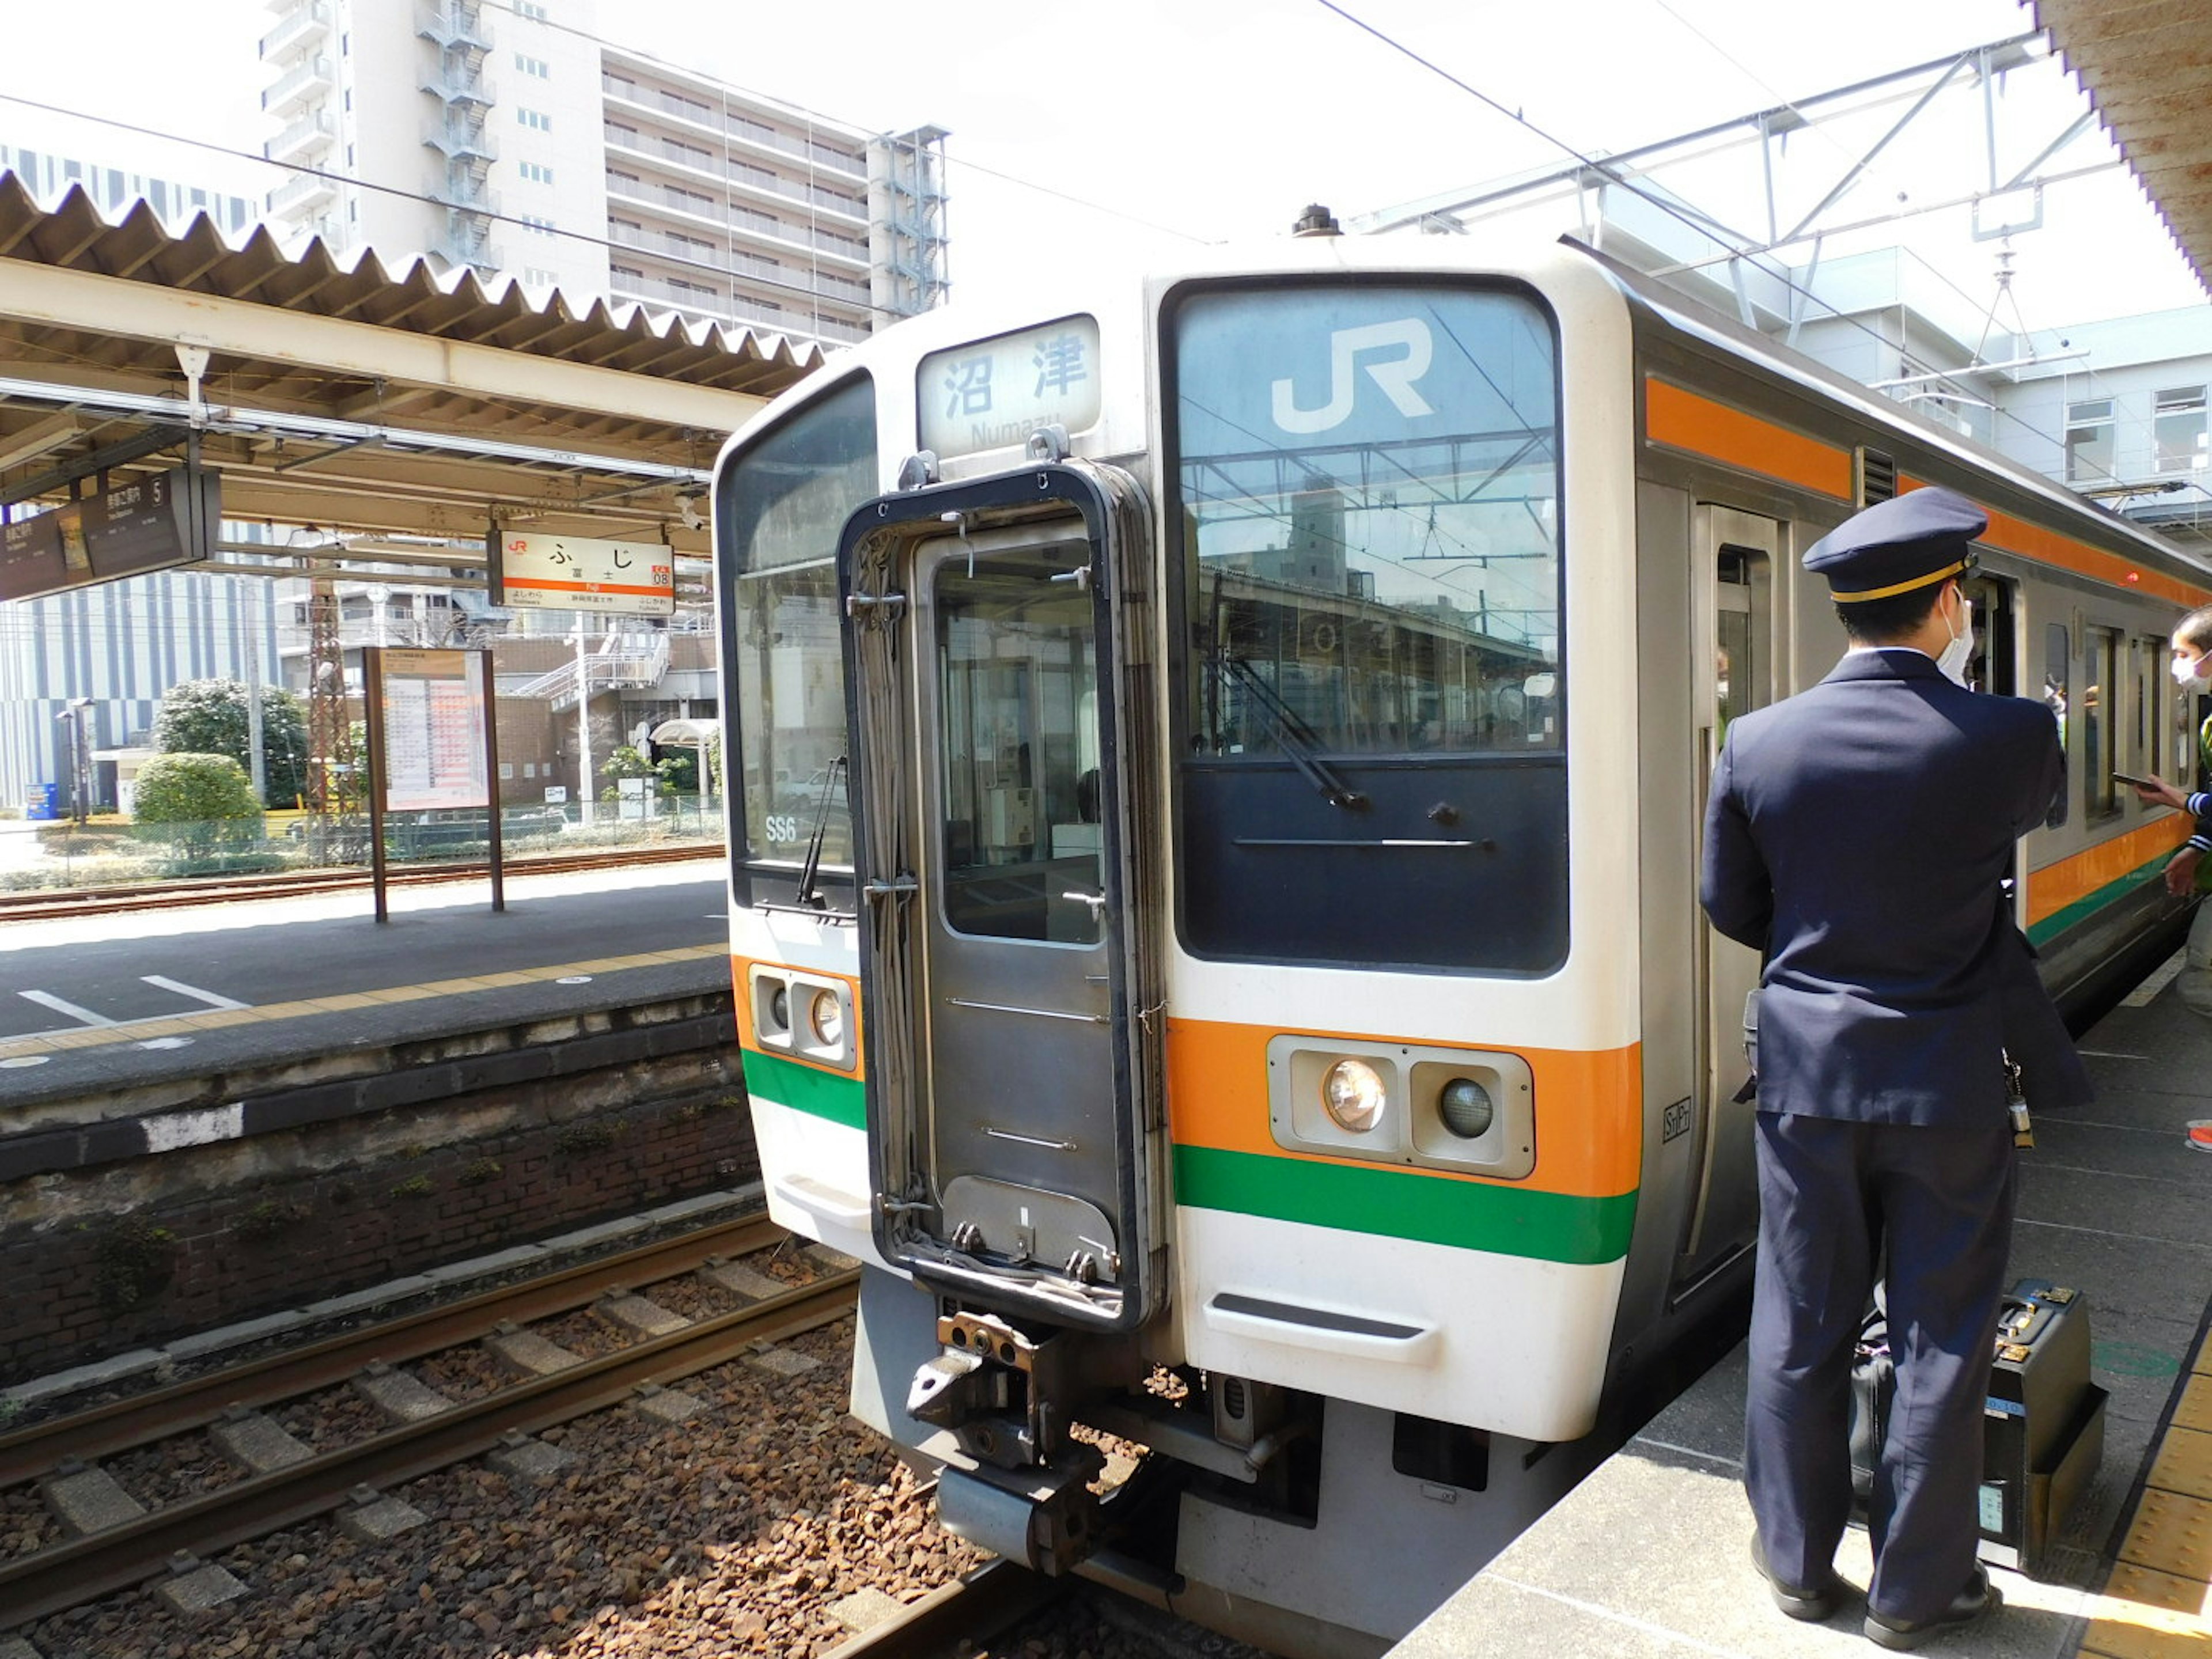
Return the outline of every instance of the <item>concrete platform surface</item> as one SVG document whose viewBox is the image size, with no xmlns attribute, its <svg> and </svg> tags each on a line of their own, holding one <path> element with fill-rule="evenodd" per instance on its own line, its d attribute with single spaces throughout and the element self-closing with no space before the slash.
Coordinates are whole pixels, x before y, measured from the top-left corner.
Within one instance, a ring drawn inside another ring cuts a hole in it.
<svg viewBox="0 0 2212 1659">
<path fill-rule="evenodd" d="M 2119 1006 L 2081 1041 L 2100 1097 L 2081 1112 L 2038 1121 L 2038 1149 L 2025 1155 L 2012 1276 L 2049 1279 L 2087 1296 L 2094 1332 L 2093 1380 L 2110 1392 L 2104 1459 L 2036 1578 L 1993 1569 L 2007 1605 L 1994 1620 L 1932 1640 L 1923 1650 L 1953 1659 L 2212 1659 L 2212 1358 L 2200 1349 L 2212 1291 L 2212 1157 L 2188 1147 L 2185 1123 L 2212 1114 L 2212 1027 L 2166 988 L 2139 1006 Z M 1746 1359 L 1741 1345 L 1392 1651 L 1397 1659 L 1807 1659 L 1879 1652 L 1861 1633 L 1871 1562 L 1863 1530 L 1849 1531 L 1837 1566 L 1853 1592 L 1826 1625 L 1796 1624 L 1776 1610 L 1748 1556 L 1753 1522 L 1740 1481 Z"/>
</svg>

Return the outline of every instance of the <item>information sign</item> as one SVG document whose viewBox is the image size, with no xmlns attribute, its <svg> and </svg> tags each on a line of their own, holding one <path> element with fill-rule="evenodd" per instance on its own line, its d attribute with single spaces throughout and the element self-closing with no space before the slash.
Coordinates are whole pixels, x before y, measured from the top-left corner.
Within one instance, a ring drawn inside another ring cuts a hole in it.
<svg viewBox="0 0 2212 1659">
<path fill-rule="evenodd" d="M 667 546 L 555 536 L 502 533 L 491 538 L 490 595 L 493 604 L 520 609 L 585 611 L 638 616 L 669 617 L 675 605 L 674 555 Z"/>
<path fill-rule="evenodd" d="M 380 653 L 384 762 L 380 787 L 385 811 L 488 806 L 490 803 L 485 733 L 487 715 L 475 653 L 459 650 L 386 649 Z"/>
<path fill-rule="evenodd" d="M 1072 434 L 1096 426 L 1103 410 L 1098 325 L 1089 316 L 1075 317 L 931 354 L 918 366 L 916 387 L 922 446 L 945 458 L 1022 445 L 1034 431 L 1056 422 Z"/>
<path fill-rule="evenodd" d="M 26 599 L 110 581 L 206 559 L 216 545 L 221 513 L 220 476 L 179 465 L 161 473 L 131 477 L 102 491 L 0 528 L 0 600 Z"/>
</svg>

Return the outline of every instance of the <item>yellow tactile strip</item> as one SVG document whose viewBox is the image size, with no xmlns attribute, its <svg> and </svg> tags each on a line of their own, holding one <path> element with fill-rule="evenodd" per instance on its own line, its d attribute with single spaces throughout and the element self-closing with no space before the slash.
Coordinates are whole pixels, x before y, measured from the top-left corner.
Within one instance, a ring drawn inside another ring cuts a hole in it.
<svg viewBox="0 0 2212 1659">
<path fill-rule="evenodd" d="M 2106 1659 L 2203 1659 L 2212 1646 L 2212 1344 L 2203 1346 L 2166 1428 L 2110 1578 L 2094 1607 L 2097 1616 L 2083 1638 L 2080 1654 Z"/>
<path fill-rule="evenodd" d="M 719 943 L 443 981 L 326 997 L 47 1033 L 0 1041 L 0 1059 L 49 1054 L 70 1050 L 140 1042 L 149 1038 L 443 997 L 576 976 L 727 957 L 726 944 Z"/>
</svg>

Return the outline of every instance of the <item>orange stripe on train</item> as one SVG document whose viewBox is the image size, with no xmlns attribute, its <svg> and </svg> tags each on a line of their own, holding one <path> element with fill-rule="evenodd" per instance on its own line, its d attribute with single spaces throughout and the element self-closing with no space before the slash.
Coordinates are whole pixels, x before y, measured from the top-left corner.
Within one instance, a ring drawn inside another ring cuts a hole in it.
<svg viewBox="0 0 2212 1659">
<path fill-rule="evenodd" d="M 1647 375 L 1644 384 L 1645 430 L 1649 440 L 1699 454 L 1741 470 L 1776 478 L 1849 502 L 1854 488 L 1852 453 Z"/>
<path fill-rule="evenodd" d="M 1581 1196 L 1611 1198 L 1639 1186 L 1642 1155 L 1640 1044 L 1621 1048 L 1594 1052 L 1511 1048 L 1532 1068 L 1536 1118 L 1536 1165 L 1529 1177 L 1508 1183 L 1477 1175 L 1422 1169 L 1421 1175 Z M 1267 1046 L 1286 1028 L 1170 1019 L 1165 1058 L 1171 1138 L 1178 1144 L 1376 1169 L 1374 1163 L 1294 1151 L 1278 1146 L 1270 1129 Z M 1300 1032 L 1321 1042 L 1374 1042 L 1373 1034 Z"/>
</svg>

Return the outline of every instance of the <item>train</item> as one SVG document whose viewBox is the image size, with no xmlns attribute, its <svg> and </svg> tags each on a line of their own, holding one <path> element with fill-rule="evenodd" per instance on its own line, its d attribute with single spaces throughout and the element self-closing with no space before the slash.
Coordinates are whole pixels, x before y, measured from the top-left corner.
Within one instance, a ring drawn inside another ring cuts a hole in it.
<svg viewBox="0 0 2212 1659">
<path fill-rule="evenodd" d="M 2156 878 L 2189 826 L 2117 784 L 2116 770 L 2191 781 L 2196 717 L 2164 669 L 2169 628 L 2212 592 L 2207 569 L 2150 534 L 1577 242 L 1295 235 L 1153 271 L 1041 273 L 1028 303 L 930 312 L 839 354 L 734 434 L 717 459 L 712 505 L 723 673 L 732 986 L 763 1179 L 777 1221 L 861 1261 L 852 1409 L 935 1478 L 945 1526 L 1038 1571 L 1089 1574 L 1288 1656 L 1382 1652 L 1588 1471 L 1669 1372 L 1741 1327 L 1757 1221 L 1742 1017 L 1760 963 L 1705 925 L 1695 896 L 1704 799 L 1729 720 L 1822 678 L 1844 647 L 1831 605 L 1798 555 L 1859 507 L 1929 483 L 1960 490 L 1990 515 L 1972 577 L 1978 690 L 2044 699 L 2064 735 L 2066 790 L 2019 850 L 2010 901 L 2065 1006 L 2178 935 L 2186 911 Z"/>
</svg>

